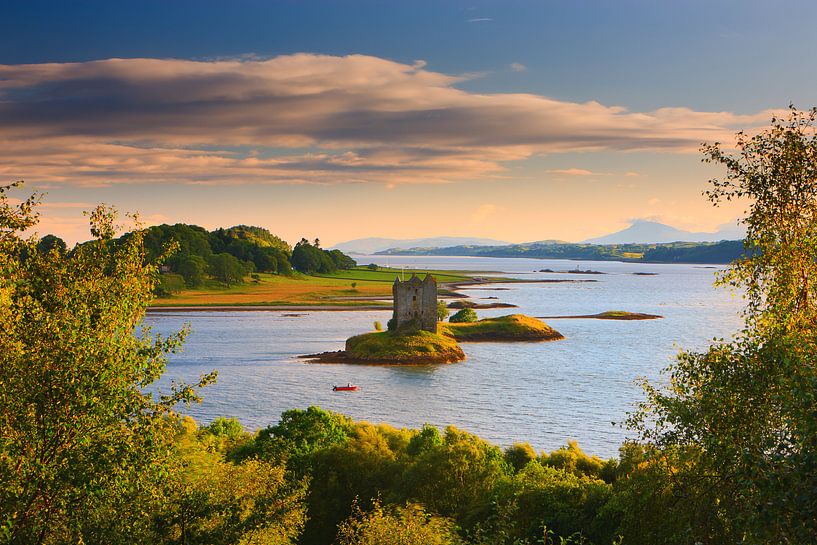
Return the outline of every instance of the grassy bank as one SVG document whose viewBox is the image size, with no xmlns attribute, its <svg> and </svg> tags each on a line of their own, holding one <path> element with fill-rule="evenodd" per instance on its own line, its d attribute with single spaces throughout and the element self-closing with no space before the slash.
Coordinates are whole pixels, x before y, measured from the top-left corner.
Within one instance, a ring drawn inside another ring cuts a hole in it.
<svg viewBox="0 0 817 545">
<path fill-rule="evenodd" d="M 560 333 L 538 319 L 520 314 L 515 314 L 501 317 L 483 319 L 475 322 L 465 323 L 440 323 L 438 329 L 442 335 L 451 337 L 459 341 L 531 341 L 558 340 L 564 338 Z"/>
<path fill-rule="evenodd" d="M 380 268 L 375 271 L 363 267 L 320 276 L 299 274 L 288 276 L 260 273 L 258 282 L 249 280 L 241 284 L 226 286 L 214 281 L 209 281 L 199 288 L 184 290 L 170 297 L 158 298 L 151 305 L 156 307 L 170 306 L 261 305 L 277 306 L 300 305 L 304 306 L 341 305 L 350 307 L 380 305 L 388 307 L 391 303 L 370 300 L 379 297 L 391 299 L 391 284 L 397 276 L 404 275 L 407 279 L 413 272 L 420 276 L 431 274 L 441 283 L 470 282 L 471 277 L 458 272 L 430 270 L 407 270 Z"/>
<path fill-rule="evenodd" d="M 352 360 L 358 360 L 362 362 L 409 363 L 449 363 L 464 360 L 465 356 L 455 340 L 451 337 L 424 331 L 409 334 L 395 333 L 386 331 L 367 333 L 349 338 L 346 342 L 346 357 Z"/>
</svg>

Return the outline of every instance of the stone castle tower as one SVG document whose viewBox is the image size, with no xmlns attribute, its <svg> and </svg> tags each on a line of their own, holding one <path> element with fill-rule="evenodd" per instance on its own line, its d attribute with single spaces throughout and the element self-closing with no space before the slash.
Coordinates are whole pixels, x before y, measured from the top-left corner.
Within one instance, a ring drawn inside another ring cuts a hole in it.
<svg viewBox="0 0 817 545">
<path fill-rule="evenodd" d="M 393 318 L 396 330 L 403 331 L 416 331 L 423 330 L 437 333 L 437 283 L 431 275 L 426 275 L 425 280 L 420 280 L 415 274 L 408 281 L 402 282 L 397 278 L 393 285 L 393 293 L 394 309 Z"/>
</svg>

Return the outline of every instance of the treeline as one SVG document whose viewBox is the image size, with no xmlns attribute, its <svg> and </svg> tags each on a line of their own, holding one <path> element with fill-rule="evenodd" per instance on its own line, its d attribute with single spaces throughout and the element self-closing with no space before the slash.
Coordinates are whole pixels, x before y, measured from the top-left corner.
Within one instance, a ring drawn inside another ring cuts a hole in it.
<svg viewBox="0 0 817 545">
<path fill-rule="evenodd" d="M 727 264 L 746 255 L 744 241 L 737 240 L 706 244 L 698 243 L 678 243 L 671 245 L 659 245 L 645 252 L 642 260 L 646 262 L 663 263 L 690 263 Z"/>
<path fill-rule="evenodd" d="M 587 455 L 573 442 L 551 453 L 537 453 L 527 442 L 503 449 L 467 432 L 449 427 L 442 433 L 433 425 L 413 430 L 353 421 L 347 417 L 315 407 L 284 412 L 279 423 L 253 435 L 244 433 L 236 420 L 221 420 L 193 434 L 201 441 L 212 442 L 213 428 L 230 431 L 220 443 L 225 460 L 238 465 L 254 460 L 285 467 L 289 486 L 307 482 L 302 502 L 306 522 L 295 540 L 304 545 L 323 545 L 333 543 L 388 543 L 390 534 L 422 533 L 423 539 L 403 541 L 409 543 L 515 544 L 558 543 L 561 537 L 572 543 L 612 544 L 620 534 L 636 537 L 631 514 L 645 507 L 634 502 L 631 476 L 645 459 L 643 450 L 636 446 L 625 446 L 620 460 L 605 460 Z M 349 527 L 358 529 L 350 540 Z"/>
<path fill-rule="evenodd" d="M 356 265 L 354 260 L 338 250 L 321 250 L 319 239 L 312 242 L 303 239 L 293 248 L 286 242 L 263 228 L 243 225 L 209 231 L 199 226 L 183 224 L 163 225 L 146 228 L 143 233 L 144 246 L 147 261 L 154 262 L 164 256 L 165 269 L 157 286 L 157 294 L 167 295 L 185 288 L 196 288 L 201 286 L 209 279 L 227 285 L 243 282 L 246 276 L 256 272 L 290 275 L 295 271 L 306 274 L 331 273 L 341 269 L 350 269 Z M 65 242 L 53 235 L 47 235 L 39 241 L 38 249 L 45 252 L 55 247 L 67 252 Z M 131 237 L 130 232 L 112 242 L 119 245 Z M 168 248 L 174 248 L 167 257 Z"/>
<path fill-rule="evenodd" d="M 379 253 L 389 255 L 442 255 L 449 256 L 506 257 L 611 261 L 624 261 L 666 263 L 708 263 L 719 264 L 728 263 L 742 256 L 744 252 L 742 241 L 723 241 L 715 243 L 699 243 L 679 242 L 659 244 L 617 244 L 605 245 L 562 243 L 554 242 L 519 244 L 500 246 L 458 246 L 443 248 L 420 248 L 387 250 Z"/>
</svg>

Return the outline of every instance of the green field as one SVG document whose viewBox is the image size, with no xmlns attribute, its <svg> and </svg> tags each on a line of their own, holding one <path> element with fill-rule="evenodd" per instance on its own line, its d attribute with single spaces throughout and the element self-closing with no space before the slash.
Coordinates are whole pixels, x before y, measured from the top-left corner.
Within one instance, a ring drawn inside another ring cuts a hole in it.
<svg viewBox="0 0 817 545">
<path fill-rule="evenodd" d="M 371 270 L 364 267 L 360 267 L 353 269 L 339 271 L 330 275 L 315 275 L 324 278 L 336 278 L 347 279 L 351 281 L 357 280 L 368 281 L 376 281 L 393 283 L 396 277 L 407 281 L 413 273 L 423 278 L 426 274 L 431 274 L 436 279 L 438 283 L 445 283 L 469 281 L 473 275 L 473 272 L 455 271 L 427 270 L 423 269 L 399 269 L 382 267 L 377 270 Z"/>
<path fill-rule="evenodd" d="M 390 306 L 391 285 L 396 277 L 401 276 L 407 279 L 414 273 L 420 276 L 431 274 L 441 283 L 468 282 L 471 277 L 459 271 L 407 270 L 381 268 L 375 271 L 363 267 L 325 275 L 306 275 L 297 273 L 291 276 L 260 273 L 258 283 L 248 278 L 241 284 L 227 286 L 211 280 L 199 288 L 184 290 L 170 297 L 157 298 L 151 306 L 218 306 L 225 305 L 312 306 L 370 306 L 375 305 Z M 376 301 L 378 297 L 388 301 Z"/>
</svg>

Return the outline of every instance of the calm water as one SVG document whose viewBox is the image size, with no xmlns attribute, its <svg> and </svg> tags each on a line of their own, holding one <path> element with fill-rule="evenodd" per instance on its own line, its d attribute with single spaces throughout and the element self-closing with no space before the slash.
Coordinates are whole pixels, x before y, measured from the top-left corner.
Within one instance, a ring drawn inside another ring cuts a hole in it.
<svg viewBox="0 0 817 545">
<path fill-rule="evenodd" d="M 531 279 L 548 278 L 598 280 L 592 283 L 490 285 L 464 292 L 476 300 L 495 296 L 520 308 L 478 311 L 482 317 L 518 312 L 536 316 L 591 314 L 612 309 L 661 314 L 666 318 L 652 321 L 548 320 L 567 340 L 547 343 L 462 343 L 468 360 L 453 365 L 398 367 L 306 364 L 296 359 L 297 355 L 341 349 L 347 336 L 371 330 L 373 321 L 387 322 L 391 311 L 305 312 L 300 316 L 284 316 L 285 312 L 208 312 L 151 314 L 146 320 L 157 332 L 170 333 L 190 321 L 193 330 L 183 353 L 174 355 L 160 385 L 166 387 L 171 380 L 190 381 L 216 368 L 219 372 L 218 383 L 204 390 L 204 402 L 186 411 L 205 423 L 218 416 L 236 416 L 251 430 L 276 423 L 282 411 L 316 405 L 360 419 L 410 427 L 453 424 L 506 447 L 516 441 L 528 441 L 537 449 L 553 450 L 573 438 L 589 453 L 613 457 L 627 431 L 616 425 L 643 395 L 634 381 L 638 376 L 661 381 L 660 372 L 680 349 L 703 349 L 713 337 L 730 337 L 739 327 L 740 298 L 713 287 L 714 269 L 685 265 L 653 265 L 552 260 L 377 256 L 358 258 L 359 262 L 395 266 L 501 271 L 511 277 Z M 606 272 L 602 275 L 584 276 L 532 272 L 544 268 L 562 271 L 578 267 Z M 360 392 L 332 393 L 333 384 L 358 383 Z M 633 272 L 654 272 L 657 276 L 636 276 Z"/>
</svg>

